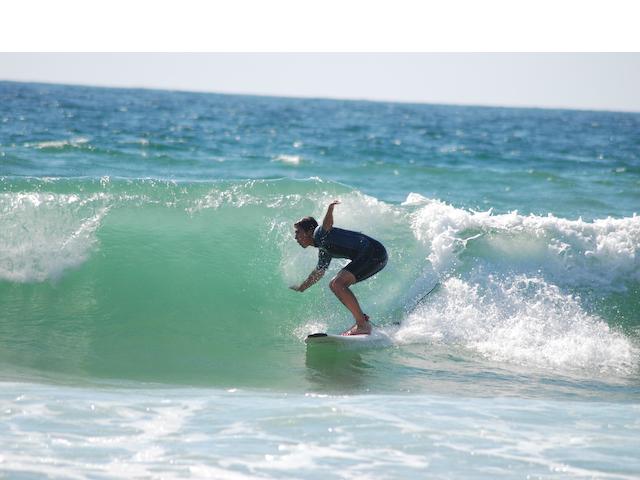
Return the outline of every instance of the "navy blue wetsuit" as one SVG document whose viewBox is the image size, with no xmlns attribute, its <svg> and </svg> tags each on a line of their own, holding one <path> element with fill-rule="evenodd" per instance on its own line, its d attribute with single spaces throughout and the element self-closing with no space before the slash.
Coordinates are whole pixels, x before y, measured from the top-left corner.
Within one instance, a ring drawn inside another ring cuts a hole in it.
<svg viewBox="0 0 640 480">
<path fill-rule="evenodd" d="M 387 253 L 383 245 L 375 239 L 361 233 L 334 227 L 328 231 L 323 230 L 321 225 L 315 229 L 313 234 L 314 244 L 319 250 L 318 269 L 325 270 L 329 265 L 332 258 L 348 258 L 352 261 L 344 268 L 355 276 L 357 283 L 379 272 L 387 263 Z"/>
</svg>

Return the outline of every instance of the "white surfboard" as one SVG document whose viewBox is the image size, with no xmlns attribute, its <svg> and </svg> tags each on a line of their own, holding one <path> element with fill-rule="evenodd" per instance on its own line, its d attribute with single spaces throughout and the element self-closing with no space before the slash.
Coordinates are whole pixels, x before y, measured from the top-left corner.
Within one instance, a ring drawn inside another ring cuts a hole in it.
<svg viewBox="0 0 640 480">
<path fill-rule="evenodd" d="M 309 334 L 304 341 L 309 345 L 322 344 L 330 344 L 340 346 L 360 346 L 386 344 L 390 344 L 391 340 L 386 333 L 375 328 L 369 335 L 345 335 L 325 333 L 324 332 Z"/>
</svg>

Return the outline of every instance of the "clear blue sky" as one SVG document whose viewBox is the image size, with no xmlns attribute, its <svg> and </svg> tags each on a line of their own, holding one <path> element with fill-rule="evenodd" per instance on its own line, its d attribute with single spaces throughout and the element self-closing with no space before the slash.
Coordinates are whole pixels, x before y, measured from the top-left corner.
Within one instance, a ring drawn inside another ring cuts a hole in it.
<svg viewBox="0 0 640 480">
<path fill-rule="evenodd" d="M 124 53 L 103 54 L 77 53 L 0 53 L 0 80 L 30 81 L 124 87 L 141 87 L 211 92 L 306 97 L 344 98 L 454 104 L 575 108 L 640 112 L 640 53 L 617 54 L 513 53 L 408 53 L 402 54 L 358 53 L 193 53 L 154 53 L 146 54 Z"/>
</svg>

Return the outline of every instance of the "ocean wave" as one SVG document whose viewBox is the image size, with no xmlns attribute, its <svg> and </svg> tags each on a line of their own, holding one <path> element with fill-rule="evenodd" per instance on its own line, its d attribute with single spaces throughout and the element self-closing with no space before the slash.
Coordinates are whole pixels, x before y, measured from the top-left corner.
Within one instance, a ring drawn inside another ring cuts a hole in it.
<svg viewBox="0 0 640 480">
<path fill-rule="evenodd" d="M 637 312 L 638 250 L 640 243 L 640 217 L 588 221 L 471 211 L 413 194 L 402 204 L 387 203 L 349 187 L 320 179 L 187 183 L 103 178 L 82 180 L 4 180 L 0 206 L 3 228 L 0 232 L 0 322 L 7 333 L 3 346 L 7 355 L 24 342 L 47 346 L 27 358 L 15 349 L 16 362 L 52 363 L 63 368 L 90 368 L 113 375 L 129 374 L 149 378 L 168 372 L 204 376 L 232 361 L 246 366 L 245 350 L 260 347 L 263 356 L 285 338 L 298 343 L 302 325 L 334 331 L 348 327 L 348 316 L 323 281 L 305 295 L 293 295 L 288 286 L 302 281 L 318 262 L 316 249 L 300 249 L 293 237 L 293 222 L 309 214 L 321 219 L 329 202 L 337 197 L 341 202 L 334 215 L 337 226 L 365 232 L 382 241 L 389 252 L 389 265 L 375 277 L 354 287 L 363 306 L 376 322 L 402 322 L 394 337 L 398 344 L 435 342 L 468 349 L 492 361 L 563 370 L 630 373 L 638 366 L 638 351 L 632 334 L 621 329 L 634 326 L 635 318 L 621 320 L 616 308 L 625 301 Z M 606 315 L 591 302 L 595 290 L 610 306 Z M 334 260 L 326 277 L 336 274 L 347 261 Z M 149 364 L 145 352 L 156 352 L 162 359 Z M 441 286 L 416 306 L 437 281 Z M 50 294 L 52 280 L 57 291 L 54 300 Z M 170 354 L 162 349 L 171 342 Z"/>
<path fill-rule="evenodd" d="M 436 271 L 443 274 L 459 267 L 462 262 L 491 264 L 497 271 L 541 273 L 560 285 L 571 287 L 592 287 L 607 291 L 625 291 L 627 283 L 640 281 L 640 217 L 636 215 L 630 217 L 597 219 L 591 222 L 559 218 L 550 214 L 546 216 L 520 215 L 516 211 L 505 214 L 493 214 L 491 210 L 478 212 L 460 209 L 435 199 L 428 199 L 417 194 L 410 194 L 402 205 L 415 208 L 410 217 L 413 234 L 429 251 L 427 258 Z"/>
</svg>

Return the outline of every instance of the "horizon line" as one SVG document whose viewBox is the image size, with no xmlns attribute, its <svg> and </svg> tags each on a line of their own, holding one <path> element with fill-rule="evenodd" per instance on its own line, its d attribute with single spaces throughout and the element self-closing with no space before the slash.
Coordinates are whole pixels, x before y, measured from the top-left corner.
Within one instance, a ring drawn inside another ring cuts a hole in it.
<svg viewBox="0 0 640 480">
<path fill-rule="evenodd" d="M 344 101 L 351 102 L 394 103 L 404 105 L 424 105 L 454 107 L 491 108 L 547 110 L 557 110 L 587 112 L 634 114 L 640 114 L 640 110 L 615 110 L 606 108 L 590 107 L 555 106 L 517 105 L 504 105 L 477 103 L 463 103 L 435 102 L 415 100 L 406 100 L 375 98 L 364 98 L 306 95 L 285 95 L 269 93 L 258 93 L 238 92 L 174 88 L 154 86 L 116 85 L 45 81 L 39 80 L 17 80 L 0 78 L 0 83 L 9 83 L 79 87 L 102 89 L 127 90 L 143 90 L 169 92 L 253 97 L 310 100 Z"/>
</svg>

